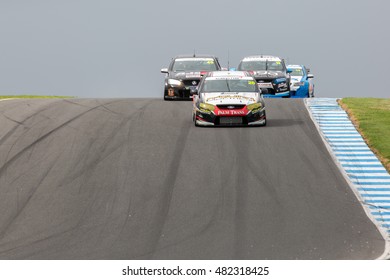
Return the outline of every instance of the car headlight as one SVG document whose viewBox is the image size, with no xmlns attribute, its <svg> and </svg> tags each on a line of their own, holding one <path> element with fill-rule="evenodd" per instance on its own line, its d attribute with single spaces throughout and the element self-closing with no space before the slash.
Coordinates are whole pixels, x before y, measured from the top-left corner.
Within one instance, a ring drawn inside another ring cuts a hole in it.
<svg viewBox="0 0 390 280">
<path fill-rule="evenodd" d="M 207 103 L 200 103 L 199 106 L 199 110 L 204 113 L 211 113 L 213 110 L 214 112 L 215 106 Z"/>
<path fill-rule="evenodd" d="M 183 84 L 180 80 L 172 79 L 168 79 L 168 84 L 174 86 L 181 86 Z"/>
<path fill-rule="evenodd" d="M 255 112 L 259 111 L 262 107 L 262 103 L 252 103 L 254 104 L 247 105 L 247 109 L 250 111 Z"/>
</svg>

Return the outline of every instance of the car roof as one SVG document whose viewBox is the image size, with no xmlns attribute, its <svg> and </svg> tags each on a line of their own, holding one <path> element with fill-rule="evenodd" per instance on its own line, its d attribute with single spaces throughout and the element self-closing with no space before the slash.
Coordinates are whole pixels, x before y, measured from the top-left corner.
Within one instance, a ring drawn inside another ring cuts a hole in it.
<svg viewBox="0 0 390 280">
<path fill-rule="evenodd" d="M 216 56 L 212 55 L 202 54 L 190 54 L 186 55 L 178 55 L 173 58 L 173 59 L 182 58 L 207 58 L 216 59 Z"/>
<path fill-rule="evenodd" d="M 281 58 L 280 58 L 276 56 L 266 55 L 255 55 L 253 56 L 249 56 L 242 59 L 242 61 L 266 61 L 264 60 L 273 61 L 281 61 Z"/>
</svg>

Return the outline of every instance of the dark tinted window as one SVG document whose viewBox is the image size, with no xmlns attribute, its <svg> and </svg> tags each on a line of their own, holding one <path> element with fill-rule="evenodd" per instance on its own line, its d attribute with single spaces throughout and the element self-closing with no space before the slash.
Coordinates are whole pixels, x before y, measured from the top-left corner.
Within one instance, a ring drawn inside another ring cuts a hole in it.
<svg viewBox="0 0 390 280">
<path fill-rule="evenodd" d="M 174 63 L 172 67 L 172 71 L 178 72 L 205 71 L 213 71 L 218 70 L 215 62 L 213 59 L 203 58 L 179 58 L 174 61 Z"/>
<path fill-rule="evenodd" d="M 242 61 L 239 66 L 237 70 L 244 71 L 263 71 L 267 70 L 276 71 L 284 71 L 284 69 L 283 65 L 281 61 L 258 61 L 254 60 L 252 61 Z"/>
</svg>

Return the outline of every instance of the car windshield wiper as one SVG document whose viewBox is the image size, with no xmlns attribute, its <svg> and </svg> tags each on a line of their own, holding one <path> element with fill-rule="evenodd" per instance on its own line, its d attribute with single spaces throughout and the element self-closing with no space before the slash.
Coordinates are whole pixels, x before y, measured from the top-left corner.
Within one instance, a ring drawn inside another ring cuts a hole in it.
<svg viewBox="0 0 390 280">
<path fill-rule="evenodd" d="M 226 80 L 227 87 L 229 92 L 231 91 L 228 83 L 228 80 Z"/>
</svg>

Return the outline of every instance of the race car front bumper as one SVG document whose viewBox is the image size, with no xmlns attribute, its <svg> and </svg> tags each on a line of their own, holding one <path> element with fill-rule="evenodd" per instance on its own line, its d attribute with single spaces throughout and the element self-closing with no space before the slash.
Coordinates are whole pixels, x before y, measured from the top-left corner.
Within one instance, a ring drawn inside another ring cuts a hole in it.
<svg viewBox="0 0 390 280">
<path fill-rule="evenodd" d="M 164 99 L 167 100 L 192 100 L 193 98 L 193 92 L 184 88 L 177 88 L 169 87 L 171 88 L 166 88 L 164 91 Z"/>
<path fill-rule="evenodd" d="M 263 97 L 266 98 L 289 98 L 291 95 L 289 91 L 286 92 L 273 94 L 263 94 Z"/>
<path fill-rule="evenodd" d="M 178 81 L 181 84 L 171 84 L 166 81 L 164 89 L 164 99 L 167 100 L 191 100 L 193 99 L 193 95 L 197 93 L 197 85 L 199 84 L 199 80 L 194 78 L 194 79 L 187 80 L 189 79 Z"/>
<path fill-rule="evenodd" d="M 278 97 L 289 97 L 289 92 L 288 81 L 285 79 L 272 79 L 256 78 L 259 87 L 263 93 L 264 96 L 269 97 L 273 96 Z"/>
<path fill-rule="evenodd" d="M 291 91 L 291 98 L 309 98 L 309 86 L 307 85 L 302 85 L 304 86 L 296 87 L 294 91 Z"/>
<path fill-rule="evenodd" d="M 212 111 L 210 114 L 204 113 L 197 111 L 195 119 L 196 125 L 201 126 L 248 126 L 265 125 L 266 121 L 265 107 L 263 109 L 254 113 L 250 112 L 244 116 L 220 115 L 216 116 Z"/>
</svg>

